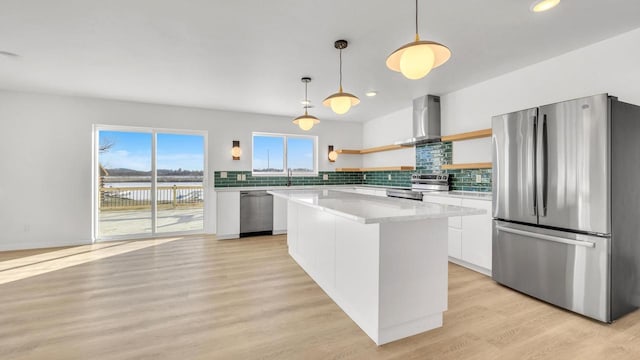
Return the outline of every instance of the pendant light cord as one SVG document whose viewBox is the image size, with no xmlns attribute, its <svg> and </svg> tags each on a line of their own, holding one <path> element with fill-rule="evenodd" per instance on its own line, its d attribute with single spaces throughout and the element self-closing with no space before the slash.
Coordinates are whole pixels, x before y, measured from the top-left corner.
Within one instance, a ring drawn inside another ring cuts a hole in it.
<svg viewBox="0 0 640 360">
<path fill-rule="evenodd" d="M 415 16 L 415 41 L 419 41 L 418 28 L 418 0 L 416 0 L 415 3 L 415 9 L 416 7 Z"/>
<path fill-rule="evenodd" d="M 342 49 L 339 49 L 339 87 L 341 93 L 343 91 L 342 84 Z"/>
<path fill-rule="evenodd" d="M 308 82 L 305 82 L 305 103 L 304 107 L 305 111 L 305 115 L 307 115 L 307 110 L 309 106 L 308 96 L 307 91 Z"/>
</svg>

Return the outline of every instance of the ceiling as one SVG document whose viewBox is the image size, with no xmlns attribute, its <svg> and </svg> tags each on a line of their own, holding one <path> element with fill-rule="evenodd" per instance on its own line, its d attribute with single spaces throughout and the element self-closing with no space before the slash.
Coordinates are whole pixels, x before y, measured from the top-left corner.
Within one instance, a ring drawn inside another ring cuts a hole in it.
<svg viewBox="0 0 640 360">
<path fill-rule="evenodd" d="M 308 95 L 315 107 L 309 112 L 323 120 L 365 121 L 410 106 L 410 99 L 429 93 L 443 94 L 640 27 L 640 0 L 565 0 L 550 12 L 535 14 L 529 11 L 532 0 L 420 0 L 420 34 L 423 39 L 441 42 L 452 49 L 452 59 L 422 80 L 411 81 L 385 68 L 385 58 L 395 49 L 413 39 L 414 2 L 409 0 L 226 0 L 108 0 L 3 0 L 0 4 L 0 51 L 16 53 L 18 57 L 0 56 L 0 88 L 270 114 L 292 117 L 300 115 L 304 90 L 300 77 L 312 76 Z M 337 116 L 321 105 L 322 100 L 338 89 L 338 51 L 332 46 L 336 39 L 348 39 L 349 47 L 343 51 L 344 90 L 361 97 L 361 104 L 345 115 Z M 370 99 L 363 94 L 369 90 L 378 90 L 379 96 Z"/>
</svg>

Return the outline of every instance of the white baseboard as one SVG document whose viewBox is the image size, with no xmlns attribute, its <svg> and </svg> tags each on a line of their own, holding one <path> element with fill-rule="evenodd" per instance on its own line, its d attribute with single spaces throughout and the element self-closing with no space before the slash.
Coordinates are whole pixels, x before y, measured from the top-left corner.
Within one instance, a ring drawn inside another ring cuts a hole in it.
<svg viewBox="0 0 640 360">
<path fill-rule="evenodd" d="M 78 240 L 76 241 L 50 242 L 31 242 L 9 243 L 0 243 L 0 252 L 5 251 L 16 251 L 20 250 L 41 249 L 54 248 L 72 246 L 91 245 L 93 241 L 89 240 Z"/>
<path fill-rule="evenodd" d="M 492 276 L 492 271 L 488 269 L 475 265 L 459 259 L 451 257 L 449 257 L 448 260 L 453 263 L 464 267 L 490 277 Z"/>
</svg>

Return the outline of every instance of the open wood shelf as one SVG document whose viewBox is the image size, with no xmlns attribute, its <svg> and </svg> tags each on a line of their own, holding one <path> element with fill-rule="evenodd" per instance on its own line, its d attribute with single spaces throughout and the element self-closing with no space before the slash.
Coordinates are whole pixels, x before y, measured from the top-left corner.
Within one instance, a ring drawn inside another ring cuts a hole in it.
<svg viewBox="0 0 640 360">
<path fill-rule="evenodd" d="M 481 138 L 488 137 L 492 137 L 492 129 L 485 129 L 481 130 L 470 132 L 451 135 L 441 137 L 441 141 L 445 142 L 456 141 L 476 139 Z"/>
<path fill-rule="evenodd" d="M 393 150 L 397 150 L 403 148 L 403 146 L 399 145 L 384 145 L 386 146 L 382 146 L 364 149 L 360 150 L 346 149 L 342 149 L 337 150 L 335 151 L 339 154 L 366 154 L 380 152 Z"/>
<path fill-rule="evenodd" d="M 384 171 L 410 171 L 415 170 L 415 166 L 394 166 L 390 167 L 382 167 L 360 168 L 336 168 L 335 172 L 351 172 Z"/>
<path fill-rule="evenodd" d="M 441 166 L 442 171 L 443 170 L 449 170 L 470 169 L 483 169 L 492 168 L 492 163 L 488 162 L 489 163 L 475 163 L 453 164 L 446 164 Z"/>
</svg>

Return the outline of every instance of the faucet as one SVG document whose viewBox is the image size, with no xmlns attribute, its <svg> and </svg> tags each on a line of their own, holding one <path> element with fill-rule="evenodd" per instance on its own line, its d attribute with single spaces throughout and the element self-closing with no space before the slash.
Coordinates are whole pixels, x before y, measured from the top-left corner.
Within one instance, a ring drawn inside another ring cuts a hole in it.
<svg viewBox="0 0 640 360">
<path fill-rule="evenodd" d="M 287 175 L 287 187 L 290 187 L 291 185 L 292 169 L 290 168 L 288 168 Z"/>
</svg>

